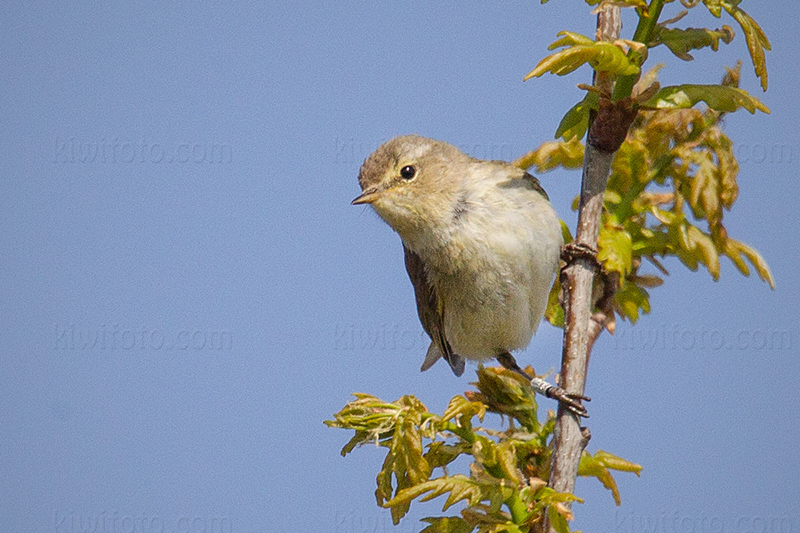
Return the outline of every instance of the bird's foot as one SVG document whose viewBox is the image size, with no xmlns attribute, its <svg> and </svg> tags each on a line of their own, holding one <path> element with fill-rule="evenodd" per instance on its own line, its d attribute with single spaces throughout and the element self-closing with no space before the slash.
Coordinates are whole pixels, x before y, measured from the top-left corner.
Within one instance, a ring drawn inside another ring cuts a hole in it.
<svg viewBox="0 0 800 533">
<path fill-rule="evenodd" d="M 561 258 L 568 266 L 577 259 L 583 259 L 589 262 L 594 266 L 599 268 L 601 266 L 597 258 L 597 250 L 589 245 L 575 242 L 571 242 L 564 245 L 561 250 Z"/>
<path fill-rule="evenodd" d="M 540 378 L 532 378 L 531 385 L 534 390 L 550 398 L 555 399 L 565 408 L 574 414 L 581 417 L 588 418 L 589 414 L 581 402 L 584 401 L 591 401 L 590 398 L 582 394 L 568 392 L 559 386 L 553 385 Z"/>
<path fill-rule="evenodd" d="M 506 352 L 496 358 L 503 367 L 520 375 L 530 381 L 531 386 L 535 392 L 556 400 L 567 409 L 578 416 L 588 418 L 589 416 L 587 411 L 580 401 L 590 401 L 590 398 L 582 394 L 570 393 L 558 386 L 549 383 L 543 379 L 536 377 L 532 377 L 526 372 L 519 367 L 514 358 L 510 353 Z"/>
</svg>

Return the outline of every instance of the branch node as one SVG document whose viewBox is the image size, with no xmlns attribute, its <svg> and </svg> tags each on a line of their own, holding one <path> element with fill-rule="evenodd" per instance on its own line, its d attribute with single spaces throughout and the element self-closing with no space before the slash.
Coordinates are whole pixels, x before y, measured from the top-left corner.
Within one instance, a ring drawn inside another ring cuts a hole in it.
<svg viewBox="0 0 800 533">
<path fill-rule="evenodd" d="M 587 139 L 588 143 L 599 150 L 608 153 L 616 152 L 625 140 L 629 129 L 638 114 L 638 104 L 630 98 L 624 98 L 616 102 L 603 97 L 599 101 L 599 109 L 595 118 L 590 127 Z"/>
</svg>

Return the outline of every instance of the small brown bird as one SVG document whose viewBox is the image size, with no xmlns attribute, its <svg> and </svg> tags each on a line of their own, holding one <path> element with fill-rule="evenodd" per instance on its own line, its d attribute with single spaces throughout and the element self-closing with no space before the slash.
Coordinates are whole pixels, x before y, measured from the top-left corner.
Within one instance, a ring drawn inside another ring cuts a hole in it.
<svg viewBox="0 0 800 533">
<path fill-rule="evenodd" d="M 589 398 L 571 394 L 539 378 L 532 378 L 519 367 L 510 352 L 527 346 L 542 320 L 563 244 L 560 222 L 537 178 L 508 163 L 474 159 L 450 144 L 414 135 L 394 138 L 379 147 L 362 165 L 359 176 L 362 193 L 352 204 L 368 203 L 400 236 L 404 247 L 406 268 L 415 290 L 419 318 L 431 342 L 421 369 L 426 370 L 443 357 L 457 376 L 463 373 L 466 359 L 481 361 L 495 358 L 504 366 L 526 377 L 537 391 L 560 401 L 578 415 L 587 416 L 579 400 Z"/>
</svg>

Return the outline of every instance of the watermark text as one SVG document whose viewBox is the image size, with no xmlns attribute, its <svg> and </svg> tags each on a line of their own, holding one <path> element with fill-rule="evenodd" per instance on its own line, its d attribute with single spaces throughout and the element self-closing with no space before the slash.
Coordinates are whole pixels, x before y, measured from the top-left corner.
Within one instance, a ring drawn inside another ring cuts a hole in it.
<svg viewBox="0 0 800 533">
<path fill-rule="evenodd" d="M 729 515 L 693 514 L 674 512 L 663 512 L 659 514 L 644 514 L 632 512 L 617 512 L 615 516 L 613 533 L 722 533 L 726 532 L 737 533 L 787 533 L 800 532 L 800 519 L 787 515 L 774 516 L 758 515 L 753 516 L 741 515 L 727 516 Z"/>
<path fill-rule="evenodd" d="M 119 324 L 92 326 L 54 324 L 53 348 L 57 350 L 87 351 L 98 350 L 116 350 L 131 351 L 135 350 L 222 351 L 231 351 L 233 342 L 232 334 L 229 330 L 219 329 L 185 329 L 167 330 L 145 327 L 126 327 Z"/>
<path fill-rule="evenodd" d="M 53 514 L 53 533 L 84 533 L 88 532 L 97 533 L 232 533 L 232 523 L 229 517 L 222 515 L 180 515 L 169 518 L 147 513 L 135 514 L 128 514 L 114 510 L 110 511 L 103 510 L 95 513 L 85 513 L 56 509 Z"/>
<path fill-rule="evenodd" d="M 334 350 L 341 351 L 407 351 L 417 349 L 426 350 L 430 343 L 430 339 L 420 326 L 414 326 L 395 324 L 391 325 L 386 324 L 371 326 L 357 326 L 353 324 L 342 324 L 336 323 L 334 331 Z"/>
<path fill-rule="evenodd" d="M 644 351 L 651 350 L 674 351 L 719 351 L 738 352 L 791 351 L 797 346 L 793 331 L 783 328 L 766 329 L 752 328 L 740 329 L 708 328 L 704 327 L 690 328 L 676 324 L 657 327 L 639 326 L 618 329 L 613 336 L 614 349 L 618 351 Z"/>
<path fill-rule="evenodd" d="M 124 164 L 164 163 L 191 164 L 223 164 L 232 162 L 233 156 L 231 144 L 222 142 L 179 142 L 170 144 L 149 141 L 145 139 L 138 141 L 125 140 L 118 137 L 93 139 L 93 140 L 56 136 L 53 143 L 52 162 L 56 164 Z"/>
</svg>

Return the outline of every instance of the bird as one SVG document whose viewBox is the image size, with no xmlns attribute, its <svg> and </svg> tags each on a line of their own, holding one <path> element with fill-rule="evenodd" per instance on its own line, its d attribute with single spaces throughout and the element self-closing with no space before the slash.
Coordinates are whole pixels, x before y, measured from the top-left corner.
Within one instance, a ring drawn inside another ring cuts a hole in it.
<svg viewBox="0 0 800 533">
<path fill-rule="evenodd" d="M 578 416 L 588 416 L 580 400 L 589 400 L 584 395 L 570 393 L 522 370 L 510 353 L 527 347 L 543 318 L 552 284 L 559 267 L 563 238 L 560 220 L 538 180 L 524 170 L 504 161 L 490 161 L 473 158 L 449 143 L 416 135 L 403 135 L 385 142 L 366 158 L 359 171 L 358 179 L 362 192 L 351 204 L 368 204 L 400 237 L 404 251 L 405 266 L 414 289 L 419 319 L 431 342 L 421 367 L 423 372 L 443 358 L 457 377 L 465 371 L 465 359 L 476 361 L 495 359 L 504 367 L 526 377 L 537 392 L 556 399 Z"/>
</svg>

